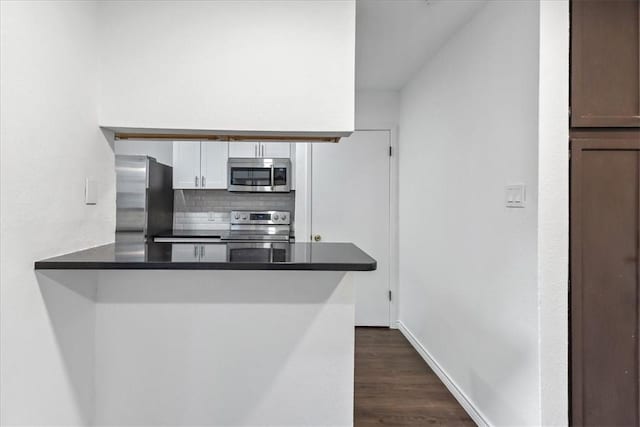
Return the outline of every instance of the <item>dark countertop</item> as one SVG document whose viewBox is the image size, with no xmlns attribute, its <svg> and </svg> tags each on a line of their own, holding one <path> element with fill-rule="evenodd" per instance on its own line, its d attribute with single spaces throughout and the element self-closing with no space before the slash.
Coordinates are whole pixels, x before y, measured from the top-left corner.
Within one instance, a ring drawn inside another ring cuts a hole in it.
<svg viewBox="0 0 640 427">
<path fill-rule="evenodd" d="M 375 270 L 377 266 L 376 261 L 352 243 L 273 243 L 269 244 L 255 243 L 118 243 L 113 243 L 34 262 L 36 270 L 56 269 L 69 270 L 111 270 L 115 269 L 132 270 L 287 270 L 347 271 L 368 271 Z"/>
</svg>

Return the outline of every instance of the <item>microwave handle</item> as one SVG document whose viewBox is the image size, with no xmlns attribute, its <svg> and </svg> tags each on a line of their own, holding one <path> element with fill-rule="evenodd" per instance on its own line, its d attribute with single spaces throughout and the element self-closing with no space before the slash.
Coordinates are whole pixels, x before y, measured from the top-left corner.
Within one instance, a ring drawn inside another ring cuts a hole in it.
<svg viewBox="0 0 640 427">
<path fill-rule="evenodd" d="M 271 187 L 273 188 L 275 184 L 274 167 L 273 162 L 271 165 Z"/>
</svg>

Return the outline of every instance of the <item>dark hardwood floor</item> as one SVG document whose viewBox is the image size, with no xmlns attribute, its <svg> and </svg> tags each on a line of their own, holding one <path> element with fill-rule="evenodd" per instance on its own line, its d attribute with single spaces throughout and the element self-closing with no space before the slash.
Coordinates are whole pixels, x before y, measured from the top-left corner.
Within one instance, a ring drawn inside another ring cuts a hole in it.
<svg viewBox="0 0 640 427">
<path fill-rule="evenodd" d="M 378 426 L 382 425 L 397 426 L 427 426 L 431 425 L 452 426 L 475 426 L 475 424 L 434 373 L 398 330 L 383 328 L 356 328 L 355 353 L 355 382 L 354 423 L 356 427 Z"/>
</svg>

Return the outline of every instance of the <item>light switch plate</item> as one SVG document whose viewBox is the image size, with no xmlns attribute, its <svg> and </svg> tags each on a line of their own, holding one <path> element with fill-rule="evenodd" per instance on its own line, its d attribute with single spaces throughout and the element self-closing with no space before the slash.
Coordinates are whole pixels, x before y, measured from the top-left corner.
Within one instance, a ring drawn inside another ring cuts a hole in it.
<svg viewBox="0 0 640 427">
<path fill-rule="evenodd" d="M 523 184 L 515 184 L 513 185 L 507 185 L 505 188 L 505 206 L 509 208 L 524 208 L 526 204 L 526 186 Z"/>
<path fill-rule="evenodd" d="M 86 178 L 85 183 L 85 205 L 96 205 L 98 196 L 98 188 L 97 183 L 94 179 Z"/>
</svg>

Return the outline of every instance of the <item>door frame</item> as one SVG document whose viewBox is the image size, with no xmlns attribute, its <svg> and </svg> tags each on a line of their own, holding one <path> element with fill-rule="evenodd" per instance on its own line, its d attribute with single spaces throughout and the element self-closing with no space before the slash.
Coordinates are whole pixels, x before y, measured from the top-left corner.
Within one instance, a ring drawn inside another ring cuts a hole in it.
<svg viewBox="0 0 640 427">
<path fill-rule="evenodd" d="M 353 132 L 364 131 L 381 131 L 388 132 L 391 151 L 389 162 L 389 280 L 389 286 L 392 296 L 389 306 L 389 328 L 398 329 L 399 311 L 399 238 L 399 228 L 398 183 L 399 173 L 398 125 L 391 126 L 369 127 L 358 128 Z M 296 150 L 296 159 L 300 166 L 301 162 L 306 166 L 304 172 L 297 176 L 299 185 L 296 191 L 296 216 L 298 217 L 298 208 L 306 214 L 300 225 L 300 231 L 306 233 L 302 235 L 303 239 L 295 239 L 299 241 L 311 242 L 312 224 L 312 200 L 313 196 L 312 185 L 312 165 L 313 153 L 312 144 L 307 143 L 304 150 Z M 296 236 L 298 236 L 298 226 L 296 226 Z M 304 191 L 299 193 L 299 189 Z"/>
</svg>

